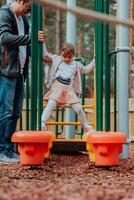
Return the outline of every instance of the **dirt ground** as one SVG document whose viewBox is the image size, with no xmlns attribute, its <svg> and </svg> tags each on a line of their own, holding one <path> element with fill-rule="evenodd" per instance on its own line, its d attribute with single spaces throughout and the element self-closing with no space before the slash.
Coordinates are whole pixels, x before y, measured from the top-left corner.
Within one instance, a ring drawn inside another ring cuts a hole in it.
<svg viewBox="0 0 134 200">
<path fill-rule="evenodd" d="M 47 159 L 43 167 L 37 168 L 23 167 L 18 164 L 6 165 L 0 164 L 0 200 L 134 200 L 134 144 L 130 144 L 129 149 L 130 149 L 129 158 L 121 160 L 120 165 L 117 167 L 104 168 L 104 167 L 99 168 L 94 166 L 94 164 L 89 161 L 88 155 L 84 154 L 74 155 L 52 155 L 51 158 Z"/>
</svg>

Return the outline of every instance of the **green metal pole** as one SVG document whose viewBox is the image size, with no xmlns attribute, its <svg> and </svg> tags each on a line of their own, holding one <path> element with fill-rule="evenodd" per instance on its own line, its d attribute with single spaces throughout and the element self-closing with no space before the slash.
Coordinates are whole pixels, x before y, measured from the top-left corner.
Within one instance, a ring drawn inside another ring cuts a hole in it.
<svg viewBox="0 0 134 200">
<path fill-rule="evenodd" d="M 60 121 L 59 120 L 59 108 L 56 108 L 55 114 L 56 122 Z M 55 130 L 56 134 L 56 138 L 58 138 L 58 125 L 56 125 Z"/>
<path fill-rule="evenodd" d="M 85 74 L 83 74 L 82 77 L 82 105 L 86 104 L 85 103 Z M 86 65 L 86 60 L 84 58 L 82 63 L 85 67 Z"/>
<path fill-rule="evenodd" d="M 43 61 L 42 63 L 43 57 L 43 47 L 42 43 L 39 43 L 38 41 L 38 81 L 37 83 L 38 87 L 37 85 L 38 89 L 37 87 L 38 94 L 37 92 L 38 96 L 38 130 L 41 130 L 41 116 L 43 109 Z M 42 8 L 39 4 L 38 9 L 38 30 L 41 31 L 42 31 L 43 25 L 42 26 L 43 18 L 43 13 Z"/>
<path fill-rule="evenodd" d="M 33 2 L 32 5 L 32 31 L 31 48 L 31 97 L 30 95 L 31 101 L 31 105 L 30 120 L 30 129 L 32 130 L 36 130 L 37 120 L 37 67 L 38 61 L 37 63 L 38 55 L 38 44 L 37 40 L 38 28 L 38 7 Z"/>
<path fill-rule="evenodd" d="M 86 104 L 85 103 L 85 74 L 83 74 L 82 77 L 82 105 Z M 83 63 L 82 63 L 85 67 L 86 65 L 86 59 L 83 59 Z M 83 129 L 81 129 L 81 139 L 83 134 L 84 133 Z"/>
<path fill-rule="evenodd" d="M 96 60 L 96 128 L 99 132 L 99 130 L 103 130 L 103 24 L 96 21 L 95 28 L 95 42 Z M 103 12 L 103 0 L 95 0 L 95 7 L 96 11 Z"/>
<path fill-rule="evenodd" d="M 81 100 L 83 106 L 85 103 L 85 74 L 83 74 L 82 77 L 82 91 Z M 86 59 L 81 57 L 75 58 L 76 61 L 80 61 L 85 67 L 86 65 Z M 83 130 L 81 127 L 81 132 L 79 133 L 77 129 L 79 127 L 75 126 L 75 130 L 76 134 L 81 136 L 81 138 L 83 134 Z M 76 114 L 76 121 L 78 121 L 78 117 Z"/>
<path fill-rule="evenodd" d="M 29 70 L 28 72 L 26 82 L 26 130 L 29 130 Z"/>
<path fill-rule="evenodd" d="M 104 24 L 104 56 L 105 54 L 104 58 L 105 72 L 105 131 L 109 131 L 110 129 L 110 73 L 109 56 L 109 26 L 108 24 Z M 109 14 L 109 0 L 105 0 L 104 5 L 104 12 L 107 14 Z"/>
<path fill-rule="evenodd" d="M 97 60 L 98 56 L 98 50 L 97 52 L 98 46 L 98 41 L 97 43 L 98 39 L 98 33 L 97 35 L 98 29 L 98 24 L 96 20 L 95 22 L 95 34 L 94 39 L 95 47 L 93 48 L 95 48 L 94 52 L 95 50 L 96 62 L 96 71 L 94 72 L 96 72 L 95 76 L 96 80 L 95 79 L 96 84 L 95 82 L 96 88 L 96 130 L 98 130 L 98 88 L 97 90 L 98 81 L 96 77 L 98 76 L 98 71 L 97 73 L 98 69 L 97 70 L 98 62 L 98 58 Z M 94 3 L 94 10 L 97 11 L 98 9 L 98 0 L 95 0 Z"/>
<path fill-rule="evenodd" d="M 116 61 L 117 56 L 115 53 L 114 58 L 114 131 L 118 130 L 117 129 L 117 118 L 116 114 L 117 106 L 117 102 L 116 104 L 117 100 L 116 90 L 117 84 L 117 73 L 116 72 L 117 68 L 116 64 L 117 66 Z"/>
<path fill-rule="evenodd" d="M 20 130 L 22 130 L 22 116 L 21 114 L 20 121 Z"/>
<path fill-rule="evenodd" d="M 109 62 L 110 68 L 111 70 L 112 57 L 114 57 L 114 131 L 118 130 L 117 129 L 117 113 L 116 115 L 117 107 L 117 93 L 116 95 L 117 91 L 116 93 L 117 89 L 116 90 L 117 86 L 117 65 L 116 61 L 117 57 L 117 52 L 119 51 L 114 51 L 110 53 L 109 54 Z"/>
</svg>

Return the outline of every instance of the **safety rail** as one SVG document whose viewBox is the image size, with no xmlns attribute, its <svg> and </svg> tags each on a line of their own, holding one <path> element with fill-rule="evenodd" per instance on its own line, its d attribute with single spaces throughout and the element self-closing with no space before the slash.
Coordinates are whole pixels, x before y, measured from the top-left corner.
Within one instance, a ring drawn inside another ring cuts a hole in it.
<svg viewBox="0 0 134 200">
<path fill-rule="evenodd" d="M 82 126 L 81 128 L 81 130 L 79 133 L 78 126 L 81 126 L 81 124 L 81 123 L 77 121 L 77 115 L 76 117 L 76 121 L 74 122 L 69 122 L 64 120 L 64 115 L 65 109 L 70 108 L 71 108 L 71 105 L 61 105 L 59 106 L 58 106 L 54 109 L 55 113 L 55 121 L 50 121 L 46 122 L 46 125 L 49 126 L 55 126 L 56 138 L 58 138 L 58 136 L 63 134 L 64 125 L 65 126 L 75 126 L 75 133 L 76 135 L 80 135 L 82 138 L 83 132 Z M 88 109 L 95 110 L 95 105 L 91 104 L 93 105 L 82 105 L 83 110 L 84 109 Z M 92 127 L 96 127 L 96 121 L 90 121 L 92 122 L 88 122 L 88 124 L 94 126 Z M 59 112 L 61 112 L 61 117 L 60 117 L 61 119 L 59 120 Z M 44 108 L 46 106 L 45 104 Z"/>
<path fill-rule="evenodd" d="M 110 69 L 111 67 L 112 56 L 114 59 L 114 131 L 117 131 L 117 56 L 119 52 L 127 52 L 131 54 L 133 54 L 134 52 L 134 48 L 132 47 L 121 47 L 117 48 L 117 50 L 115 50 L 109 53 L 109 57 Z"/>
<path fill-rule="evenodd" d="M 83 110 L 84 109 L 89 109 L 87 108 L 91 109 L 95 109 L 95 105 L 82 105 Z M 71 108 L 71 105 L 67 105 L 61 106 L 61 105 L 56 107 L 60 110 L 68 108 Z M 43 106 L 46 107 L 46 106 L 47 105 Z"/>
<path fill-rule="evenodd" d="M 46 125 L 69 125 L 73 126 L 74 125 L 81 126 L 81 123 L 79 122 L 61 122 L 49 121 L 51 122 L 46 122 Z M 94 125 L 94 122 L 91 122 L 87 124 Z"/>
</svg>

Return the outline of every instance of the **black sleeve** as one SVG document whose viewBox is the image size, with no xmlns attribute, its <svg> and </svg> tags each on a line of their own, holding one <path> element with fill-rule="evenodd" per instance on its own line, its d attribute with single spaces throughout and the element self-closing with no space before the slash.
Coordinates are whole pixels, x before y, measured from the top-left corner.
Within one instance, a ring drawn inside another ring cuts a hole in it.
<svg viewBox="0 0 134 200">
<path fill-rule="evenodd" d="M 28 52 L 28 56 L 32 57 L 31 56 L 31 45 L 29 45 L 27 46 Z"/>
<path fill-rule="evenodd" d="M 12 27 L 12 20 L 8 14 L 8 12 L 4 10 L 0 10 L 0 44 L 3 45 L 12 45 L 17 46 L 22 45 L 26 45 L 30 43 L 30 39 L 29 35 L 19 35 L 19 36 L 12 33 L 13 32 Z"/>
</svg>

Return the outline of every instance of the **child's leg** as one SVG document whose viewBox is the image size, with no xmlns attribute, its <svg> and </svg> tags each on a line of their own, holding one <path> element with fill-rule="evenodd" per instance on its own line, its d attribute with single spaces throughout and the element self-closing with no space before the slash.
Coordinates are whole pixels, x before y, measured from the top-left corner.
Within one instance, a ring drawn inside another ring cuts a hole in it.
<svg viewBox="0 0 134 200">
<path fill-rule="evenodd" d="M 43 130 L 46 129 L 45 124 L 48 119 L 50 116 L 54 108 L 56 107 L 57 103 L 55 100 L 51 99 L 49 99 L 49 100 L 46 107 L 43 112 L 41 118 L 42 124 L 42 128 Z"/>
<path fill-rule="evenodd" d="M 77 104 L 72 104 L 72 107 L 77 114 L 78 116 L 79 121 L 80 121 L 85 132 L 86 132 L 93 128 L 93 127 L 88 125 L 85 113 L 84 112 L 80 103 L 75 103 Z"/>
</svg>

